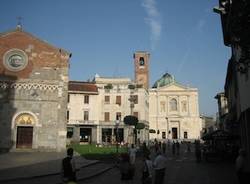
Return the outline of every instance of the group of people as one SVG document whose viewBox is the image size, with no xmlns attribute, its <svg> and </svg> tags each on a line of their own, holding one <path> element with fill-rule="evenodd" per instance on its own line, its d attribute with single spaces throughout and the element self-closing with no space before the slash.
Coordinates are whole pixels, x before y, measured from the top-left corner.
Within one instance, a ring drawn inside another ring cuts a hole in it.
<svg viewBox="0 0 250 184">
<path fill-rule="evenodd" d="M 155 159 L 152 161 L 150 157 L 151 156 L 151 152 L 148 148 L 144 142 L 141 148 L 141 150 L 143 157 L 143 166 L 141 172 L 141 183 L 144 184 L 151 184 L 153 181 L 153 175 L 155 176 L 154 179 L 154 183 L 157 184 L 162 184 L 164 180 L 165 171 L 166 167 L 166 157 L 161 153 L 163 152 L 159 149 L 157 150 Z M 133 183 L 133 180 L 135 172 L 135 162 L 137 149 L 135 148 L 133 144 L 132 144 L 127 153 L 122 154 L 121 157 L 120 169 L 121 177 L 121 181 L 124 183 Z"/>
<path fill-rule="evenodd" d="M 141 172 L 141 184 L 153 184 L 153 175 L 154 177 L 154 184 L 162 184 L 164 180 L 165 173 L 166 167 L 166 162 L 167 160 L 165 156 L 166 147 L 166 143 L 160 143 L 155 140 L 154 147 L 154 151 L 149 149 L 144 142 L 140 150 L 143 156 L 143 166 Z M 136 166 L 135 166 L 138 149 L 132 144 L 127 153 L 121 154 L 121 160 L 119 166 L 121 177 L 122 183 L 133 183 L 133 179 L 135 174 Z M 77 179 L 76 176 L 76 165 L 75 161 L 73 157 L 74 150 L 72 148 L 68 148 L 67 152 L 67 156 L 62 161 L 62 182 L 69 184 L 75 184 Z M 239 155 L 236 160 L 236 172 L 239 182 L 245 184 L 249 177 L 246 173 L 246 150 L 240 148 Z M 198 163 L 201 161 L 201 146 L 199 141 L 195 141 L 194 146 L 195 144 L 195 155 Z M 172 143 L 172 154 L 175 154 L 175 151 L 177 151 L 177 155 L 179 154 L 180 144 L 178 141 Z M 151 151 L 156 152 L 156 156 L 153 161 L 151 158 L 152 156 Z M 187 151 L 190 152 L 190 143 L 187 143 Z M 168 142 L 168 148 L 170 146 Z"/>
</svg>

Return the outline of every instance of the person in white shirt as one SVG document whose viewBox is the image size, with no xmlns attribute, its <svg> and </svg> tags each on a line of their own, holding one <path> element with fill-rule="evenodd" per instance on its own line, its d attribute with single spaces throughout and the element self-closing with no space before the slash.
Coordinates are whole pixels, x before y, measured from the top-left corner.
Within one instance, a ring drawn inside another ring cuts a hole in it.
<svg viewBox="0 0 250 184">
<path fill-rule="evenodd" d="M 132 144 L 131 147 L 128 152 L 129 154 L 130 160 L 130 164 L 133 165 L 135 164 L 136 156 L 137 149 L 134 147 L 134 144 Z"/>
<path fill-rule="evenodd" d="M 149 154 L 145 155 L 144 156 L 144 163 L 142 177 L 142 184 L 151 184 L 152 182 L 153 168 L 153 164 L 149 156 Z"/>
<path fill-rule="evenodd" d="M 154 184 L 162 184 L 164 180 L 166 165 L 166 160 L 167 162 L 166 156 L 165 158 L 159 150 L 157 153 L 157 155 L 154 161 L 153 166 L 155 170 L 155 179 Z"/>
</svg>

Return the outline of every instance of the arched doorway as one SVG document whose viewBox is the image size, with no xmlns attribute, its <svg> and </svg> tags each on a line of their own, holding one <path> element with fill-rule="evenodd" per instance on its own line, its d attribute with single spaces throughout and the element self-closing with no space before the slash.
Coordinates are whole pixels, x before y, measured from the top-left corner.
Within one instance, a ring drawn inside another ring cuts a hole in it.
<svg viewBox="0 0 250 184">
<path fill-rule="evenodd" d="M 32 148 L 33 138 L 33 126 L 35 122 L 35 121 L 34 117 L 31 114 L 27 113 L 23 113 L 19 115 L 18 115 L 16 119 L 15 118 L 16 130 L 16 148 Z"/>
</svg>

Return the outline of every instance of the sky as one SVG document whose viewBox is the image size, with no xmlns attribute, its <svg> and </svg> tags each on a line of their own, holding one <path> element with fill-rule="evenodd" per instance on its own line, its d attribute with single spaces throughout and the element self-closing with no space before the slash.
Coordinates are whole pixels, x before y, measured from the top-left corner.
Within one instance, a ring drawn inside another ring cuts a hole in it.
<svg viewBox="0 0 250 184">
<path fill-rule="evenodd" d="M 134 79 L 133 53 L 137 51 L 148 51 L 150 54 L 150 86 L 166 72 L 174 76 L 175 80 L 184 85 L 192 87 L 198 88 L 199 92 L 199 98 L 200 114 L 214 116 L 218 110 L 217 103 L 214 97 L 217 93 L 224 91 L 224 85 L 228 60 L 231 55 L 229 48 L 223 45 L 223 37 L 221 27 L 220 16 L 213 12 L 213 7 L 218 6 L 218 0 L 99 0 L 1 0 L 0 13 L 0 32 L 8 31 L 15 28 L 18 22 L 17 17 L 22 17 L 21 22 L 24 31 L 28 32 L 42 39 L 59 48 L 63 48 L 71 53 L 69 76 L 70 80 L 87 81 L 89 78 L 91 81 L 96 73 L 103 77 L 127 77 Z"/>
</svg>

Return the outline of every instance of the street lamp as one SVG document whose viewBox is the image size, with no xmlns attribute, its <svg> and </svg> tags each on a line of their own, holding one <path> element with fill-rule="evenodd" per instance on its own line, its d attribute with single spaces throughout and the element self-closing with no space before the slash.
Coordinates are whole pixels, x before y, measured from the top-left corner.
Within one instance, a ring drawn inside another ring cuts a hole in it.
<svg viewBox="0 0 250 184">
<path fill-rule="evenodd" d="M 116 136 L 116 152 L 118 155 L 118 137 L 119 139 L 118 135 L 119 137 L 118 133 L 118 129 L 120 121 L 121 120 L 116 120 L 115 122 Z"/>
</svg>

